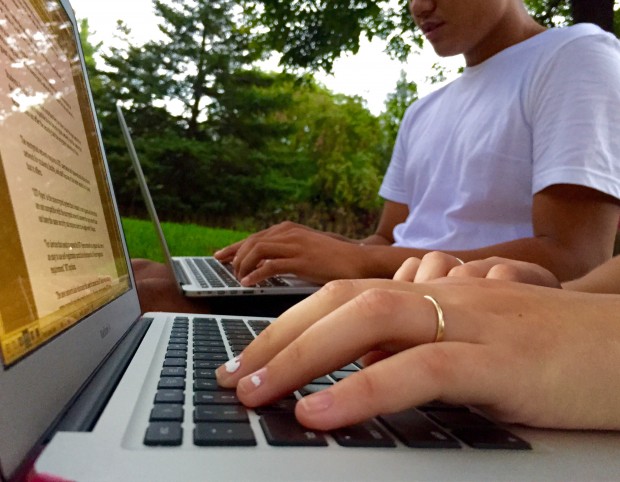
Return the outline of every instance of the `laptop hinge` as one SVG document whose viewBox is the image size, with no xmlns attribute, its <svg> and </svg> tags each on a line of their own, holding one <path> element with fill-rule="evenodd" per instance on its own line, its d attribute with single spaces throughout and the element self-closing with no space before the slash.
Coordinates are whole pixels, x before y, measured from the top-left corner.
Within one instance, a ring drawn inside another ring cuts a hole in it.
<svg viewBox="0 0 620 482">
<path fill-rule="evenodd" d="M 111 354 L 100 366 L 94 375 L 88 382 L 62 418 L 56 428 L 59 431 L 91 431 L 131 360 L 153 320 L 152 318 L 140 318 L 132 327 L 118 344 Z"/>
</svg>

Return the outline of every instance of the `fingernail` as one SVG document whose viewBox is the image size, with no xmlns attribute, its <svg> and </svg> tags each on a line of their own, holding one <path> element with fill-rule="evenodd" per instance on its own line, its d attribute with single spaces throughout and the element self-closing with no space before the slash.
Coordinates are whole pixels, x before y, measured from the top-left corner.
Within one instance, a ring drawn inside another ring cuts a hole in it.
<svg viewBox="0 0 620 482">
<path fill-rule="evenodd" d="M 298 402 L 303 410 L 309 413 L 315 413 L 327 410 L 333 403 L 334 397 L 330 390 L 324 390 L 304 397 Z"/>
<path fill-rule="evenodd" d="M 239 380 L 238 386 L 238 390 L 241 392 L 248 393 L 253 391 L 260 387 L 264 383 L 266 375 L 266 366 L 257 371 Z"/>
<path fill-rule="evenodd" d="M 242 355 L 240 355 L 236 357 L 227 361 L 224 365 L 226 372 L 230 374 L 234 373 L 239 369 L 241 361 Z"/>
</svg>

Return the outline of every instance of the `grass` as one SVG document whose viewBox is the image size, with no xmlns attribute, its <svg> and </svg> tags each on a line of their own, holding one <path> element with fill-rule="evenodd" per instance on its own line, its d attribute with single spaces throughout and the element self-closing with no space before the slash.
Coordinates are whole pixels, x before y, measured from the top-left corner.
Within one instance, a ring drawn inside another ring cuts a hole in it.
<svg viewBox="0 0 620 482">
<path fill-rule="evenodd" d="M 246 237 L 251 233 L 223 229 L 209 228 L 192 224 L 187 224 L 163 222 L 162 226 L 171 253 L 176 256 L 211 255 L 215 251 Z M 163 262 L 163 255 L 153 226 L 150 221 L 127 218 L 123 218 L 122 222 L 130 255 L 133 258 L 145 258 L 157 261 Z"/>
</svg>

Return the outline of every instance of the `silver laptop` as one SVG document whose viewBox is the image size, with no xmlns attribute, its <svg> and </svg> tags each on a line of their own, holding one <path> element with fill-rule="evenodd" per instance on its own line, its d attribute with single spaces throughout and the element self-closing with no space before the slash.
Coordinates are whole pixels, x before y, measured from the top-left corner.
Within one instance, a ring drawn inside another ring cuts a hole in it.
<svg viewBox="0 0 620 482">
<path fill-rule="evenodd" d="M 317 290 L 319 285 L 303 280 L 293 275 L 280 275 L 269 278 L 254 286 L 246 287 L 241 285 L 234 275 L 232 265 L 223 263 L 211 256 L 171 256 L 169 248 L 144 174 L 128 127 L 120 104 L 116 104 L 117 113 L 123 134 L 146 207 L 152 221 L 166 261 L 177 281 L 180 291 L 187 296 L 194 297 L 244 295 L 297 295 L 310 294 Z"/>
<path fill-rule="evenodd" d="M 267 318 L 141 312 L 83 68 L 74 17 L 66 0 L 0 0 L 0 62 L 0 217 L 0 480 L 21 480 L 27 475 L 36 480 L 115 481 L 241 481 L 514 480 L 617 480 L 620 469 L 620 433 L 526 429 L 522 427 L 500 427 L 475 410 L 434 403 L 327 434 L 300 428 L 291 411 L 298 397 L 323 388 L 359 369 L 354 363 L 321 377 L 275 404 L 254 411 L 240 406 L 233 392 L 217 388 L 213 376 L 214 367 L 238 353 L 271 321 Z"/>
</svg>

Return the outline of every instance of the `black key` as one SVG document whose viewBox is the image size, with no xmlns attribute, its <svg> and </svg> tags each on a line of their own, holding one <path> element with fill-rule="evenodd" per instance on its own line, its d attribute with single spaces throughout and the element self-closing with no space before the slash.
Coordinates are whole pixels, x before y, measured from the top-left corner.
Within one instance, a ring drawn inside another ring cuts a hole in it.
<svg viewBox="0 0 620 482">
<path fill-rule="evenodd" d="M 381 416 L 380 419 L 405 445 L 415 448 L 461 448 L 460 444 L 454 438 L 415 409 L 411 409 L 399 413 Z"/>
<path fill-rule="evenodd" d="M 279 400 L 269 405 L 254 408 L 255 412 L 260 415 L 271 413 L 294 413 L 295 407 L 297 401 L 294 397 L 292 398 L 287 398 Z"/>
<path fill-rule="evenodd" d="M 369 420 L 362 423 L 336 430 L 330 433 L 339 445 L 349 447 L 395 447 L 396 445 L 393 439 L 373 420 Z"/>
<path fill-rule="evenodd" d="M 199 360 L 195 360 L 193 363 L 195 369 L 215 369 L 222 365 L 224 363 L 221 361 L 217 361 Z"/>
<path fill-rule="evenodd" d="M 531 446 L 529 443 L 508 431 L 500 428 L 474 429 L 471 428 L 467 429 L 462 429 L 454 430 L 452 433 L 468 445 L 477 449 L 498 449 L 521 450 L 531 450 Z"/>
<path fill-rule="evenodd" d="M 226 349 L 223 345 L 219 347 L 205 346 L 194 346 L 193 350 L 194 354 L 200 353 L 221 354 L 225 354 L 227 353 Z"/>
<path fill-rule="evenodd" d="M 166 358 L 164 361 L 163 366 L 166 367 L 186 367 L 187 363 L 185 359 L 183 358 Z"/>
<path fill-rule="evenodd" d="M 161 376 L 172 377 L 183 377 L 183 379 L 186 375 L 186 369 L 183 367 L 164 367 L 161 372 Z"/>
<path fill-rule="evenodd" d="M 206 391 L 210 391 L 221 390 L 215 379 L 196 379 L 193 384 L 195 392 L 201 390 Z"/>
<path fill-rule="evenodd" d="M 194 372 L 194 379 L 215 379 L 215 369 L 195 369 Z"/>
<path fill-rule="evenodd" d="M 184 417 L 183 405 L 178 404 L 155 404 L 151 412 L 149 421 L 175 421 L 182 422 Z"/>
<path fill-rule="evenodd" d="M 187 344 L 187 337 L 172 337 L 168 339 L 169 343 L 178 344 Z"/>
<path fill-rule="evenodd" d="M 213 325 L 217 326 L 217 322 L 215 318 L 209 317 L 195 317 L 194 320 L 194 324 L 205 326 Z"/>
<path fill-rule="evenodd" d="M 194 347 L 204 347 L 225 348 L 223 341 L 203 340 L 194 340 L 194 344 L 193 342 Z"/>
<path fill-rule="evenodd" d="M 173 350 L 169 349 L 166 353 L 165 357 L 166 359 L 173 358 L 180 358 L 185 359 L 187 356 L 187 352 L 183 350 Z"/>
<path fill-rule="evenodd" d="M 234 343 L 246 343 L 248 344 L 254 340 L 255 338 L 253 335 L 248 333 L 247 335 L 245 334 L 232 334 L 226 337 L 231 344 Z"/>
<path fill-rule="evenodd" d="M 176 446 L 182 444 L 182 428 L 180 423 L 172 422 L 153 422 L 148 427 L 145 435 L 144 444 L 151 446 L 163 445 L 166 446 Z"/>
<path fill-rule="evenodd" d="M 231 390 L 229 391 L 220 390 L 218 391 L 202 391 L 194 393 L 194 405 L 227 404 L 235 405 L 241 403 L 238 399 L 235 392 Z"/>
<path fill-rule="evenodd" d="M 214 337 L 208 334 L 197 334 L 193 335 L 193 341 L 196 342 L 205 342 L 210 343 L 215 345 L 219 345 L 223 343 L 223 339 L 216 337 L 214 339 Z"/>
<path fill-rule="evenodd" d="M 184 394 L 183 390 L 173 389 L 161 389 L 156 392 L 155 398 L 155 403 L 184 403 Z"/>
<path fill-rule="evenodd" d="M 187 344 L 180 344 L 172 343 L 167 346 L 168 350 L 182 350 L 186 352 L 187 352 Z"/>
<path fill-rule="evenodd" d="M 197 353 L 195 352 L 193 356 L 193 360 L 214 361 L 219 361 L 220 363 L 225 362 L 229 359 L 228 355 L 225 353 Z"/>
<path fill-rule="evenodd" d="M 203 406 L 196 406 L 194 412 L 194 422 L 249 422 L 247 411 L 244 407 L 236 405 L 207 405 Z"/>
<path fill-rule="evenodd" d="M 256 440 L 249 424 L 247 423 L 196 423 L 194 431 L 194 444 L 200 446 L 256 446 Z"/>
<path fill-rule="evenodd" d="M 484 428 L 489 428 L 494 426 L 493 422 L 477 414 L 468 410 L 466 411 L 427 411 L 425 412 L 430 418 L 444 427 L 450 429 Z"/>
<path fill-rule="evenodd" d="M 183 390 L 185 387 L 185 380 L 180 377 L 161 377 L 158 383 L 158 389 L 179 389 Z"/>
<path fill-rule="evenodd" d="M 304 427 L 298 423 L 293 414 L 280 414 L 268 413 L 261 416 L 260 423 L 268 443 L 274 446 L 327 446 L 327 442 L 322 433 L 314 431 Z"/>
<path fill-rule="evenodd" d="M 466 406 L 462 405 L 457 405 L 449 404 L 439 401 L 432 401 L 425 404 L 421 405 L 416 408 L 425 412 L 430 411 L 439 411 L 462 412 L 471 412 Z"/>
</svg>

